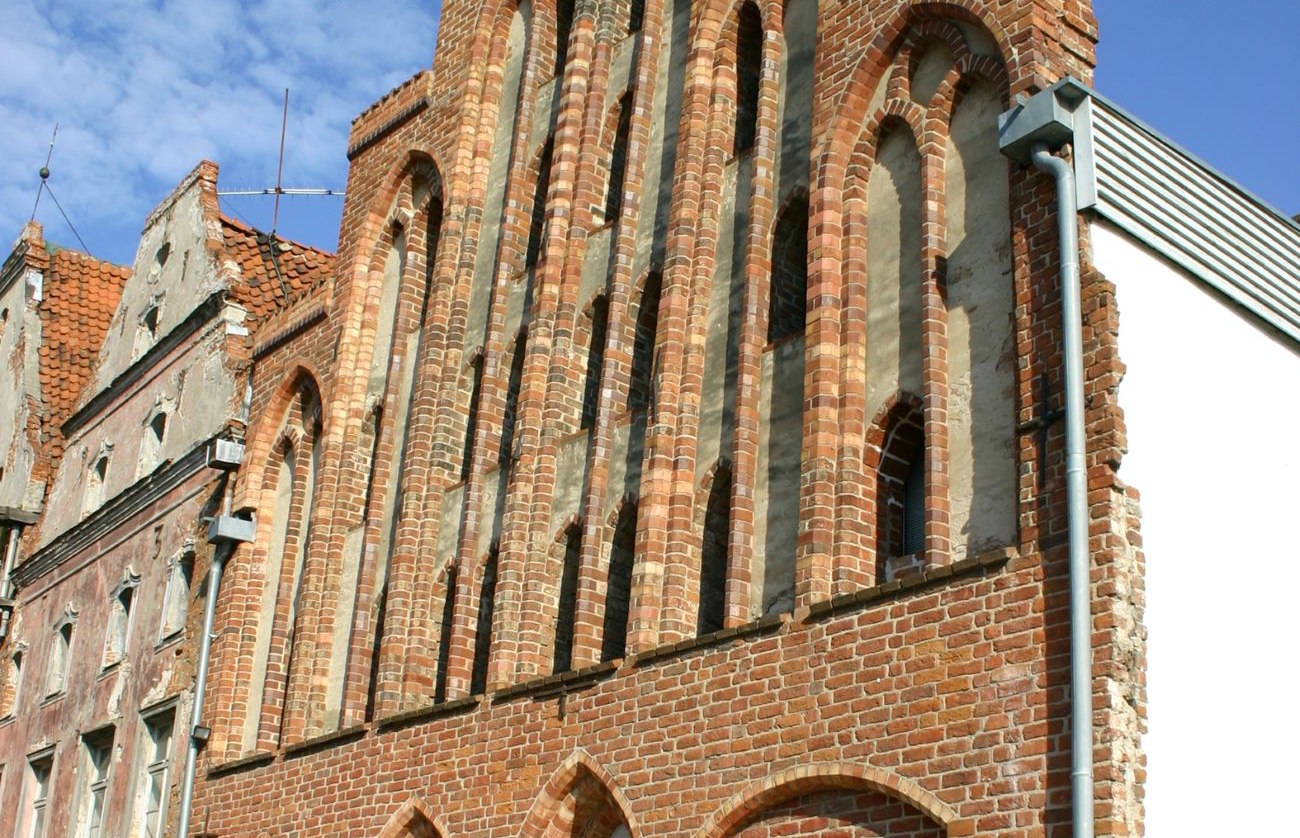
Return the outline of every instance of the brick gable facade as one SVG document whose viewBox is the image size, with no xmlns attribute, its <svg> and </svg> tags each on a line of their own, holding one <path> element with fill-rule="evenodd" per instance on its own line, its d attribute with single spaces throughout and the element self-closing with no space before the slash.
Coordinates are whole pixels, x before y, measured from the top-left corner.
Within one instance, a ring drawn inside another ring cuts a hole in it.
<svg viewBox="0 0 1300 838">
<path fill-rule="evenodd" d="M 995 117 L 1015 96 L 1091 70 L 1095 27 L 1086 3 L 645 3 L 640 16 L 625 2 L 458 3 L 444 6 L 437 61 L 357 117 L 335 279 L 302 296 L 259 332 L 240 504 L 258 516 L 259 540 L 236 554 L 218 603 L 211 696 L 213 734 L 202 764 L 194 820 L 212 835 L 622 835 L 1048 835 L 1068 832 L 1069 785 L 1064 520 L 1055 238 L 1051 183 L 997 154 Z M 1101 834 L 1141 834 L 1141 560 L 1129 495 L 1114 473 L 1123 447 L 1112 289 L 1093 271 L 1084 284 L 1093 557 L 1097 809 Z M 803 282 L 803 326 L 769 329 L 775 270 L 779 298 Z M 312 439 L 311 488 L 277 490 L 287 458 Z M 790 268 L 789 218 L 806 212 L 806 275 Z M 609 655 L 610 611 L 626 614 L 622 656 Z M 319 426 L 303 421 L 304 386 L 319 399 Z"/>
</svg>

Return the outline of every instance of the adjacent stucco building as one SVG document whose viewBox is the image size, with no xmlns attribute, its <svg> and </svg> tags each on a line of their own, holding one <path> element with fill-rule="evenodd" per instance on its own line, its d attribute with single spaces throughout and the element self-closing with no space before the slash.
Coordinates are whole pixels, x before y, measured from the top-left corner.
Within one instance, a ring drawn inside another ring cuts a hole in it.
<svg viewBox="0 0 1300 838">
<path fill-rule="evenodd" d="M 2 820 L 20 835 L 159 835 L 176 816 L 174 800 L 187 740 L 202 582 L 211 550 L 206 539 L 207 521 L 221 511 L 227 471 L 210 468 L 214 440 L 241 440 L 246 418 L 250 334 L 289 299 L 310 289 L 330 270 L 330 256 L 282 242 L 272 256 L 269 238 L 221 216 L 217 209 L 215 164 L 203 163 L 146 219 L 133 271 L 100 265 L 84 255 L 55 251 L 45 278 L 39 319 L 29 319 L 25 339 L 40 345 L 29 374 L 47 386 L 28 398 L 29 412 L 45 422 L 36 463 L 61 455 L 45 486 L 33 487 L 18 560 L 5 570 L 14 605 L 5 640 L 6 676 L 0 733 Z M 40 246 L 38 229 L 29 228 L 14 257 L 33 265 L 32 250 Z M 29 267 L 26 281 L 41 293 L 40 277 Z"/>
</svg>

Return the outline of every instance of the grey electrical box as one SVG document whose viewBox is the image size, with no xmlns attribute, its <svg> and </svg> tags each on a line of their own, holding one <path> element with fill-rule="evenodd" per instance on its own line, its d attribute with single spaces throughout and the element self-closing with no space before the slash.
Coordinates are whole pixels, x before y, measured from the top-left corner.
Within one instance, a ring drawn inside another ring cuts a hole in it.
<svg viewBox="0 0 1300 838">
<path fill-rule="evenodd" d="M 238 469 L 242 463 L 245 447 L 243 443 L 232 440 L 218 439 L 210 443 L 207 454 L 207 465 L 212 468 L 229 471 Z"/>
<path fill-rule="evenodd" d="M 224 543 L 233 544 L 252 542 L 255 536 L 255 521 L 248 519 L 224 514 L 213 519 L 208 529 L 208 542 L 214 544 Z"/>
</svg>

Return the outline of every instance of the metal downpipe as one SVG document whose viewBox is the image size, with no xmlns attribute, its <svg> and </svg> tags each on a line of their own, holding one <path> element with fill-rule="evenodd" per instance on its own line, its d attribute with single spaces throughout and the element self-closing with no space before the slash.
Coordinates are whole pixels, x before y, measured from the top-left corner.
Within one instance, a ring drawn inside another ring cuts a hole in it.
<svg viewBox="0 0 1300 838">
<path fill-rule="evenodd" d="M 216 604 L 225 561 L 234 549 L 234 544 L 222 543 L 215 549 L 210 574 L 210 579 L 205 604 L 204 619 L 199 652 L 190 735 L 182 784 L 177 834 L 181 838 L 188 835 L 198 754 L 206 739 L 197 735 L 204 703 Z"/>
<path fill-rule="evenodd" d="M 1057 218 L 1060 247 L 1060 276 L 1065 372 L 1066 466 L 1068 525 L 1072 825 L 1074 838 L 1094 838 L 1094 803 L 1092 698 L 1090 558 L 1084 423 L 1084 389 L 1079 251 L 1074 173 L 1070 164 L 1052 155 L 1045 143 L 1036 143 L 1030 157 L 1037 168 L 1054 176 L 1056 182 Z"/>
</svg>

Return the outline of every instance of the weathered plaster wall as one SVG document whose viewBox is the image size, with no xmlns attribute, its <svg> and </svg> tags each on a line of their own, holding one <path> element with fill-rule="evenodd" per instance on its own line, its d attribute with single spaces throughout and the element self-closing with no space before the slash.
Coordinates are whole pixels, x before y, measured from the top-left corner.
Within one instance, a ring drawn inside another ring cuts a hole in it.
<svg viewBox="0 0 1300 838">
<path fill-rule="evenodd" d="M 40 543 L 47 543 L 164 462 L 177 459 L 196 444 L 217 434 L 231 420 L 241 418 L 244 387 L 234 377 L 225 350 L 229 341 L 243 342 L 245 313 L 236 303 L 227 301 L 215 317 L 202 324 L 192 336 L 160 356 L 131 383 L 131 392 L 117 393 L 78 426 L 67 440 L 65 466 L 59 470 L 49 493 L 50 512 L 40 526 Z M 218 252 L 209 248 L 210 222 L 202 202 L 203 183 L 193 175 L 149 217 L 131 278 L 127 282 L 100 355 L 96 377 L 82 395 L 81 405 L 102 391 L 143 354 L 187 318 L 221 285 Z M 86 492 L 93 467 L 104 454 L 109 458 L 99 504 L 87 503 Z M 142 459 L 145 447 L 152 447 L 150 424 L 160 411 L 168 415 L 162 444 Z M 155 339 L 140 343 L 140 320 L 151 306 L 159 311 Z M 161 248 L 170 254 L 161 265 L 156 257 Z"/>
<path fill-rule="evenodd" d="M 135 360 L 144 350 L 184 321 L 197 305 L 226 285 L 211 242 L 221 242 L 221 230 L 212 228 L 214 221 L 204 208 L 201 181 L 197 169 L 146 220 L 134 264 L 132 280 L 125 289 L 101 354 L 95 382 L 87 388 L 92 394 L 103 390 Z M 151 308 L 158 309 L 153 341 L 138 337 L 142 323 Z"/>
<path fill-rule="evenodd" d="M 32 485 L 33 467 L 36 461 L 38 440 L 33 438 L 33 430 L 39 427 L 40 409 L 39 349 L 41 345 L 41 321 L 37 307 L 42 295 L 43 272 L 21 264 L 14 265 L 14 276 L 7 286 L 0 290 L 0 393 L 9 394 L 9 407 L 0 412 L 0 507 L 39 511 L 43 485 Z M 37 234 L 36 247 L 44 247 Z"/>
<path fill-rule="evenodd" d="M 129 835 L 141 814 L 138 755 L 144 735 L 140 713 L 173 702 L 177 704 L 171 754 L 173 783 L 179 776 L 184 750 L 182 729 L 189 715 L 197 623 L 201 613 L 200 584 L 211 554 L 196 525 L 203 513 L 212 514 L 216 501 L 212 473 L 204 469 L 166 495 L 155 498 L 108 537 L 77 554 L 20 592 L 15 625 L 7 642 L 27 644 L 27 654 L 15 716 L 0 722 L 0 752 L 7 761 L 0 788 L 0 825 L 22 811 L 20 803 L 28 773 L 25 756 L 53 745 L 54 761 L 46 835 L 65 835 L 83 813 L 87 770 L 81 736 L 111 725 L 115 730 L 104 834 Z M 191 561 L 193 585 L 184 599 L 191 616 L 183 632 L 165 637 L 162 632 L 165 596 L 174 562 Z M 124 656 L 112 665 L 104 665 L 115 587 L 131 575 L 140 577 L 133 595 Z M 72 608 L 75 616 L 66 688 L 56 695 L 46 695 L 47 672 L 56 625 Z M 174 818 L 177 800 L 172 793 L 168 813 Z"/>
</svg>

